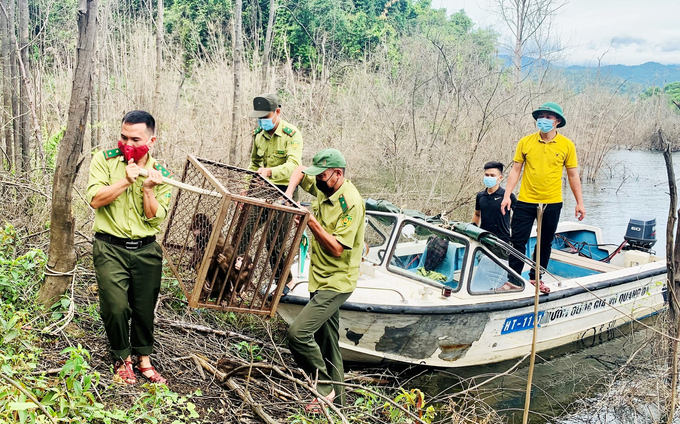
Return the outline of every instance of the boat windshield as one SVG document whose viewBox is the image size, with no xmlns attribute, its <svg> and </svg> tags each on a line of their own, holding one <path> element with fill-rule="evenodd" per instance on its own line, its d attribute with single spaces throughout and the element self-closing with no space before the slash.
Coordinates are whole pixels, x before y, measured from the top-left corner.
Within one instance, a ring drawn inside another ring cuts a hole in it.
<svg viewBox="0 0 680 424">
<path fill-rule="evenodd" d="M 366 224 L 364 237 L 365 245 L 364 260 L 376 264 L 382 264 L 385 252 L 396 226 L 397 221 L 396 217 L 385 214 L 374 214 L 366 213 Z"/>
<path fill-rule="evenodd" d="M 420 224 L 416 221 L 405 220 L 399 230 L 398 239 L 390 255 L 388 269 L 396 273 L 421 281 L 451 287 L 454 291 L 460 288 L 461 275 L 468 245 L 465 239 Z"/>
</svg>

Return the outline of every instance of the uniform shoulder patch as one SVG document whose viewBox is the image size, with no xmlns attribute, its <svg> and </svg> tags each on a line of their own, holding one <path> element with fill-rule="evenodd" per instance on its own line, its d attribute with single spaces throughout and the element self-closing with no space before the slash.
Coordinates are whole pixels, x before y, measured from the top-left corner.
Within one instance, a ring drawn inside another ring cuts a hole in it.
<svg viewBox="0 0 680 424">
<path fill-rule="evenodd" d="M 256 135 L 263 131 L 262 127 L 258 127 L 254 130 L 253 135 Z"/>
<path fill-rule="evenodd" d="M 341 218 L 341 222 L 344 228 L 351 224 L 353 218 L 352 217 L 351 215 L 347 214 Z"/>
<path fill-rule="evenodd" d="M 164 167 L 157 162 L 155 162 L 153 166 L 155 169 L 161 172 L 162 176 L 168 178 L 172 178 L 173 176 L 173 174 Z"/>
<path fill-rule="evenodd" d="M 296 130 L 293 129 L 289 127 L 285 127 L 284 125 L 284 127 L 282 130 L 284 133 L 291 137 L 296 133 Z"/>
<path fill-rule="evenodd" d="M 339 201 L 342 208 L 343 212 L 346 212 L 348 207 L 346 201 L 343 194 L 339 197 Z"/>
<path fill-rule="evenodd" d="M 123 155 L 120 149 L 118 148 L 113 148 L 115 149 L 105 150 L 104 153 L 103 152 L 104 156 L 107 160 Z"/>
</svg>

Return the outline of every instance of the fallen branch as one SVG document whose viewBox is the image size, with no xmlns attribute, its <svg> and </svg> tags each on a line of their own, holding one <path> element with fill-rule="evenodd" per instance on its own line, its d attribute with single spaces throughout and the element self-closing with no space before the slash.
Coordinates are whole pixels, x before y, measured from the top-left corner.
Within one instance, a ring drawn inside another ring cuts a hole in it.
<svg viewBox="0 0 680 424">
<path fill-rule="evenodd" d="M 226 381 L 226 385 L 237 393 L 245 403 L 247 403 L 260 418 L 267 423 L 272 424 L 279 424 L 279 422 L 265 412 L 260 404 L 256 403 L 247 391 L 244 391 L 231 377 Z"/>
<path fill-rule="evenodd" d="M 0 377 L 16 388 L 20 391 L 40 409 L 50 420 L 53 424 L 57 424 L 57 422 L 47 410 L 44 405 L 42 405 L 34 395 L 24 388 L 18 383 L 2 372 L 0 372 Z"/>
<path fill-rule="evenodd" d="M 284 353 L 290 354 L 290 350 L 283 348 L 274 345 L 258 339 L 238 333 L 234 332 L 214 329 L 210 327 L 198 324 L 190 323 L 182 321 L 175 321 L 162 318 L 156 318 L 155 323 L 157 324 L 161 324 L 180 329 L 196 331 L 213 334 L 225 337 L 232 337 L 261 345 L 272 347 Z"/>
<path fill-rule="evenodd" d="M 301 380 L 283 372 L 280 368 L 274 365 L 261 363 L 255 363 L 246 365 L 236 368 L 228 373 L 221 372 L 206 360 L 199 356 L 195 355 L 197 359 L 205 369 L 214 375 L 219 380 L 223 382 L 229 378 L 232 375 L 242 369 L 254 368 L 267 369 L 274 371 L 282 377 L 308 390 L 318 399 L 325 404 L 338 415 L 344 424 L 349 424 L 348 420 L 336 406 L 321 394 L 312 386 Z M 326 415 L 330 422 L 330 416 Z M 321 411 L 325 411 L 323 407 Z M 419 420 L 423 424 L 425 423 Z"/>
<path fill-rule="evenodd" d="M 216 377 L 220 382 L 225 382 L 227 386 L 236 392 L 241 397 L 244 402 L 248 404 L 255 413 L 267 423 L 278 424 L 278 422 L 270 416 L 262 409 L 261 405 L 257 404 L 248 393 L 243 391 L 234 380 L 230 378 L 225 381 L 226 374 L 219 370 L 205 359 L 197 355 L 192 355 L 193 359 L 205 369 Z"/>
<path fill-rule="evenodd" d="M 49 375 L 58 374 L 62 371 L 62 368 L 53 368 L 55 369 L 50 369 L 39 371 L 34 371 L 29 374 L 33 375 L 40 375 L 45 374 Z"/>
</svg>

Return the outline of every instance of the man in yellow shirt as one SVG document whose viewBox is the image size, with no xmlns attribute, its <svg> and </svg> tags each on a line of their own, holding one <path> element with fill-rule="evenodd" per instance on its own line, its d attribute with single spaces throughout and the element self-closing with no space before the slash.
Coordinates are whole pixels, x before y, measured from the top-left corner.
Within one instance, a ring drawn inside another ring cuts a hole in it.
<svg viewBox="0 0 680 424">
<path fill-rule="evenodd" d="M 126 384 L 134 384 L 136 380 L 131 358 L 131 354 L 137 354 L 139 362 L 137 368 L 143 377 L 154 383 L 166 383 L 165 379 L 151 365 L 149 356 L 153 350 L 154 310 L 160 289 L 162 269 L 162 251 L 154 236 L 160 232 L 160 225 L 167 215 L 171 196 L 171 186 L 162 183 L 162 176 L 169 176 L 169 172 L 154 160 L 148 152 L 155 142 L 155 120 L 149 113 L 137 110 L 128 113 L 122 118 L 121 133 L 118 148 L 97 152 L 92 159 L 87 191 L 87 199 L 95 210 L 93 253 L 93 260 L 99 292 L 100 312 L 115 361 L 115 372 Z M 148 177 L 140 177 L 140 168 L 147 169 Z"/>
<path fill-rule="evenodd" d="M 365 206 L 362 198 L 354 185 L 344 178 L 346 163 L 342 153 L 335 149 L 324 149 L 315 155 L 312 167 L 298 167 L 292 175 L 287 193 L 289 197 L 298 185 L 311 194 L 316 195 L 308 225 L 313 235 L 309 279 L 310 300 L 291 325 L 288 332 L 289 346 L 297 364 L 314 379 L 318 374 L 318 380 L 344 382 L 343 364 L 339 344 L 339 309 L 356 288 L 364 243 L 365 217 Z M 340 385 L 318 384 L 317 391 L 331 401 L 337 400 L 339 404 L 344 404 L 344 388 Z M 306 408 L 308 412 L 319 413 L 321 406 L 316 400 Z"/>
<path fill-rule="evenodd" d="M 518 198 L 513 210 L 511 225 L 511 245 L 520 252 L 525 253 L 533 224 L 537 216 L 537 207 L 539 203 L 547 204 L 543 215 L 540 260 L 540 266 L 547 268 L 553 239 L 558 225 L 562 203 L 562 182 L 563 168 L 566 168 L 570 186 L 577 203 L 575 209 L 575 216 L 580 220 L 584 219 L 586 213 L 583 201 L 576 151 L 572 141 L 556 132 L 567 123 L 561 107 L 552 101 L 543 104 L 532 113 L 539 131 L 521 139 L 517 146 L 513 165 L 509 175 L 501 210 L 505 214 L 511 209 L 511 195 L 520 177 L 522 170 L 524 171 Z M 510 254 L 508 265 L 520 275 L 525 264 L 519 259 Z M 529 279 L 532 284 L 536 284 L 535 270 L 533 266 L 529 272 Z M 541 291 L 548 293 L 549 288 L 540 282 Z M 534 248 L 533 257 L 535 261 L 536 252 Z"/>
</svg>

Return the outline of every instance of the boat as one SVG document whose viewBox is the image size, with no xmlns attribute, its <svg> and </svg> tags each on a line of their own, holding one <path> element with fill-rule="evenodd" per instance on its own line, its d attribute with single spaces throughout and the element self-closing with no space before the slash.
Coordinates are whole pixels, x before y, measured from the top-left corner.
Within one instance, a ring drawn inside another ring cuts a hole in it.
<svg viewBox="0 0 680 424">
<path fill-rule="evenodd" d="M 534 264 L 526 255 L 535 244 L 535 227 L 526 252 L 518 252 L 491 234 L 468 223 L 450 222 L 440 217 L 430 219 L 398 210 L 378 211 L 368 200 L 364 252 L 357 288 L 340 310 L 340 344 L 345 361 L 371 364 L 398 363 L 450 368 L 489 364 L 523 357 L 531 351 L 534 322 L 535 287 L 528 282 L 528 271 Z M 666 261 L 652 252 L 654 230 L 653 221 L 644 221 L 648 226 L 646 236 L 628 238 L 619 245 L 603 244 L 601 229 L 577 222 L 560 222 L 553 244 L 551 258 L 542 280 L 551 292 L 539 296 L 536 348 L 539 352 L 612 333 L 616 327 L 657 314 L 667 308 Z M 290 324 L 309 299 L 307 276 L 303 257 L 293 265 L 294 288 L 280 300 L 277 313 Z M 511 254 L 519 255 L 526 264 L 521 276 L 509 269 L 507 258 Z M 628 231 L 641 231 L 640 222 L 632 220 Z"/>
</svg>

